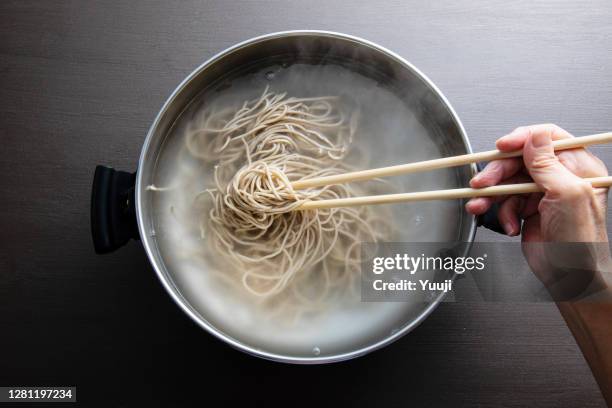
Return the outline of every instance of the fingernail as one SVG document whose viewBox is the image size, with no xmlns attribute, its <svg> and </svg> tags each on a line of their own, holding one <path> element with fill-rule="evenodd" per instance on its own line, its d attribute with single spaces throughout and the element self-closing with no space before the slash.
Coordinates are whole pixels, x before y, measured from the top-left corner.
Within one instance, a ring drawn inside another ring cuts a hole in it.
<svg viewBox="0 0 612 408">
<path fill-rule="evenodd" d="M 504 135 L 498 139 L 497 140 L 495 143 L 503 142 L 511 135 Z"/>
<path fill-rule="evenodd" d="M 514 231 L 514 227 L 512 223 L 510 222 L 508 222 L 503 225 L 507 235 L 509 236 L 513 236 L 515 235 Z"/>
<path fill-rule="evenodd" d="M 502 140 L 509 139 L 523 132 L 524 127 L 517 127 L 511 132 L 501 137 L 499 140 Z"/>
<path fill-rule="evenodd" d="M 547 145 L 550 143 L 550 139 L 548 135 L 545 133 L 541 132 L 533 135 L 532 139 L 532 143 L 534 147 L 542 147 Z"/>
<path fill-rule="evenodd" d="M 470 180 L 469 185 L 473 188 L 478 188 L 478 185 L 481 181 L 482 177 L 478 175 L 476 176 L 475 176 Z"/>
</svg>

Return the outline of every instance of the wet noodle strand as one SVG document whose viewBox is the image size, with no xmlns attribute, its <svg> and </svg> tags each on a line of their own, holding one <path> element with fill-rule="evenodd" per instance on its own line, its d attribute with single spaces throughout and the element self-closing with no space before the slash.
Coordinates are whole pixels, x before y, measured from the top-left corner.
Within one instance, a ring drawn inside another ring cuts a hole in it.
<svg viewBox="0 0 612 408">
<path fill-rule="evenodd" d="M 195 200 L 200 217 L 200 231 L 212 254 L 224 260 L 229 266 L 220 271 L 224 278 L 267 302 L 282 299 L 300 307 L 319 305 L 321 301 L 354 287 L 359 279 L 361 242 L 372 242 L 387 238 L 388 225 L 371 207 L 292 211 L 306 200 L 350 197 L 364 192 L 345 185 L 335 185 L 314 189 L 294 191 L 290 184 L 295 181 L 345 172 L 349 168 L 344 162 L 350 152 L 358 120 L 356 109 L 349 116 L 341 109 L 342 101 L 337 97 L 295 98 L 266 89 L 259 98 L 246 102 L 239 107 L 205 112 L 192 121 L 185 134 L 187 151 L 196 159 L 214 165 L 214 186 L 199 193 Z"/>
</svg>

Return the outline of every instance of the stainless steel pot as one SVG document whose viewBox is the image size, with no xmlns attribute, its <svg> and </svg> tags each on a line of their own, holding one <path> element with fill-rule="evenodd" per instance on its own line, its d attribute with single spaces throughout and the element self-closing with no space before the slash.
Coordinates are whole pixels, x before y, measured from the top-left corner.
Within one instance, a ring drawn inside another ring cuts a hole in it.
<svg viewBox="0 0 612 408">
<path fill-rule="evenodd" d="M 329 355 L 298 356 L 256 348 L 223 332 L 192 306 L 175 283 L 168 266 L 161 255 L 154 235 L 150 196 L 144 193 L 145 187 L 153 182 L 152 175 L 165 138 L 178 116 L 203 89 L 231 74 L 273 59 L 300 59 L 333 61 L 367 76 L 378 76 L 401 98 L 410 99 L 414 111 L 431 129 L 431 136 L 445 155 L 471 153 L 470 145 L 460 120 L 445 97 L 423 73 L 398 55 L 378 45 L 362 39 L 338 33 L 318 31 L 291 31 L 270 34 L 248 40 L 221 52 L 202 64 L 185 79 L 170 96 L 153 122 L 143 146 L 137 173 L 133 174 L 98 166 L 96 170 L 92 195 L 92 230 L 95 248 L 98 253 L 110 252 L 125 244 L 130 238 L 141 239 L 144 248 L 162 284 L 180 308 L 205 330 L 241 350 L 263 358 L 292 363 L 325 363 L 353 358 L 383 347 L 407 333 L 421 322 L 435 309 L 442 299 L 442 294 L 423 307 L 418 316 L 407 319 L 397 331 L 363 346 Z M 475 219 L 463 212 L 461 202 L 456 205 L 457 241 L 472 242 L 477 224 Z M 469 178 L 476 172 L 476 166 L 467 166 L 456 169 L 459 184 L 467 185 Z M 419 95 L 418 101 L 408 96 Z"/>
</svg>

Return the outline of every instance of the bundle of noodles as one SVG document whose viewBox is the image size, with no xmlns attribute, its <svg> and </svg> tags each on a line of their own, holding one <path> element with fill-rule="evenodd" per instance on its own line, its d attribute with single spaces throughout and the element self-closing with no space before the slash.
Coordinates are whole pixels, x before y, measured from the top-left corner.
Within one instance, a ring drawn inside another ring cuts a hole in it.
<svg viewBox="0 0 612 408">
<path fill-rule="evenodd" d="M 361 242 L 374 242 L 384 238 L 389 231 L 383 218 L 375 215 L 371 207 L 325 209 L 304 211 L 295 209 L 306 200 L 348 197 L 364 193 L 352 187 L 340 185 L 296 191 L 291 186 L 292 182 L 308 178 L 336 174 L 349 168 L 342 162 L 350 151 L 357 120 L 356 113 L 347 118 L 340 109 L 340 99 L 335 97 L 297 98 L 271 92 L 266 89 L 258 99 L 246 102 L 241 108 L 202 115 L 199 120 L 194 121 L 186 136 L 186 148 L 195 157 L 209 163 L 215 163 L 215 187 L 206 190 L 197 197 L 209 196 L 211 199 L 200 199 L 201 231 L 213 253 L 232 266 L 221 271 L 225 278 L 270 303 L 279 304 L 278 299 L 288 299 L 303 305 L 320 305 L 322 300 L 354 288 L 359 279 Z"/>
</svg>

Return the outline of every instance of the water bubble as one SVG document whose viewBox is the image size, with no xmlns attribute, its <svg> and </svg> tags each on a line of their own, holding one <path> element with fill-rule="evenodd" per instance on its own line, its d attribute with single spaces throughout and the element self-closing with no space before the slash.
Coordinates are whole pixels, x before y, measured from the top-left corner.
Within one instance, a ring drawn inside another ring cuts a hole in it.
<svg viewBox="0 0 612 408">
<path fill-rule="evenodd" d="M 417 225 L 417 226 L 422 224 L 424 220 L 424 217 L 420 215 L 418 215 L 414 217 L 414 224 Z"/>
<path fill-rule="evenodd" d="M 399 330 L 400 329 L 394 328 L 390 331 L 390 335 L 395 335 Z"/>
<path fill-rule="evenodd" d="M 275 73 L 273 71 L 269 71 L 264 74 L 264 75 L 266 79 L 270 81 L 271 80 L 273 80 L 275 76 Z"/>
<path fill-rule="evenodd" d="M 316 356 L 320 355 L 321 351 L 319 347 L 314 347 L 312 350 L 313 354 Z"/>
<path fill-rule="evenodd" d="M 151 237 L 155 237 L 156 236 L 156 232 L 155 229 L 151 229 L 149 232 L 149 234 Z"/>
</svg>

